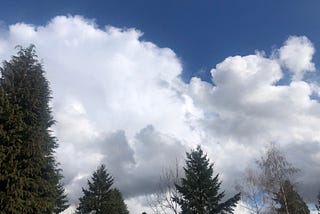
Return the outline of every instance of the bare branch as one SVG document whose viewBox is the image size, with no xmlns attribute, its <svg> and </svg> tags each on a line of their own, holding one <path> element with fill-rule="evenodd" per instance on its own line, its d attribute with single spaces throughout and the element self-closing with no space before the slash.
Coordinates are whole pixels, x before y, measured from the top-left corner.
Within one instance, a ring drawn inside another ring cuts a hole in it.
<svg viewBox="0 0 320 214">
<path fill-rule="evenodd" d="M 180 183 L 181 175 L 179 164 L 177 160 L 176 161 L 175 167 L 174 169 L 170 168 L 163 169 L 162 175 L 161 175 L 159 180 L 158 191 L 148 196 L 148 202 L 149 206 L 155 214 L 169 214 L 173 213 L 174 214 L 178 214 L 179 212 L 179 207 L 177 203 L 173 200 L 174 197 L 178 195 L 178 193 L 175 187 L 175 184 L 179 184 Z"/>
</svg>

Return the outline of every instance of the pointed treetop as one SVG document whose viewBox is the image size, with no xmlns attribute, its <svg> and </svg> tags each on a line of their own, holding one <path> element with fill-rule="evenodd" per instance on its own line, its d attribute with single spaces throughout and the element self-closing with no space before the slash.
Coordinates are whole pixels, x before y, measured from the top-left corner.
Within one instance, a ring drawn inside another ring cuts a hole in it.
<svg viewBox="0 0 320 214">
<path fill-rule="evenodd" d="M 219 174 L 213 175 L 213 164 L 211 164 L 206 154 L 204 154 L 200 146 L 197 146 L 196 150 L 191 150 L 191 152 L 187 154 L 186 167 L 184 167 L 185 177 L 181 179 L 181 185 L 175 185 L 180 195 L 173 198 L 181 207 L 182 213 L 197 214 L 225 213 L 232 213 L 237 203 L 240 198 L 240 194 L 237 194 L 231 198 L 222 203 L 219 202 L 224 198 L 224 191 L 220 192 L 221 183 L 219 180 Z"/>
</svg>

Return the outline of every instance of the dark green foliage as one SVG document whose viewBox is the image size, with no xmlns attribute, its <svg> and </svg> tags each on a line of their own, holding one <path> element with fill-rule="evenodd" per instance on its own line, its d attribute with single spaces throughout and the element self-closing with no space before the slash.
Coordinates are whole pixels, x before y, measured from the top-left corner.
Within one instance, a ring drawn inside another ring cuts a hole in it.
<svg viewBox="0 0 320 214">
<path fill-rule="evenodd" d="M 110 209 L 108 213 L 113 214 L 129 214 L 126 204 L 125 204 L 121 193 L 118 189 L 114 188 L 116 189 L 112 189 L 111 194 L 111 198 L 110 203 L 111 201 L 109 208 L 110 206 Z"/>
<path fill-rule="evenodd" d="M 276 209 L 278 214 L 284 214 L 288 212 L 288 213 L 293 214 L 310 214 L 308 207 L 301 197 L 294 188 L 290 181 L 286 180 L 281 186 L 282 190 L 279 190 L 274 200 L 278 203 L 279 203 L 280 207 Z"/>
<path fill-rule="evenodd" d="M 109 205 L 110 199 L 110 195 L 111 189 L 110 189 L 113 183 L 113 179 L 111 175 L 107 173 L 104 165 L 101 165 L 93 174 L 92 178 L 92 182 L 88 180 L 88 190 L 84 189 L 82 189 L 84 196 L 79 199 L 80 203 L 77 209 L 77 213 L 85 214 L 94 211 L 98 214 L 103 213 L 107 213 L 108 203 Z"/>
<path fill-rule="evenodd" d="M 59 213 L 60 213 L 69 207 L 70 205 L 67 198 L 67 195 L 65 194 L 63 185 L 60 182 L 57 187 L 57 195 L 56 202 L 54 210 L 54 213 L 58 214 Z"/>
<path fill-rule="evenodd" d="M 320 214 L 320 193 L 319 191 L 317 198 L 318 202 L 319 203 L 315 205 L 318 212 L 318 214 Z"/>
<path fill-rule="evenodd" d="M 88 189 L 82 189 L 84 194 L 79 200 L 80 202 L 76 212 L 78 214 L 88 214 L 92 212 L 99 214 L 126 214 L 128 213 L 126 205 L 123 201 L 121 193 L 116 189 L 110 189 L 113 183 L 113 179 L 111 175 L 107 172 L 105 166 L 101 165 L 93 174 L 92 181 L 88 181 Z"/>
<path fill-rule="evenodd" d="M 56 168 L 56 162 L 54 156 L 54 150 L 57 146 L 56 139 L 52 137 L 49 129 L 54 123 L 49 105 L 50 97 L 49 83 L 44 76 L 44 72 L 41 65 L 38 60 L 34 50 L 34 45 L 28 48 L 24 49 L 20 47 L 17 56 L 13 56 L 9 62 L 5 61 L 0 69 L 1 74 L 0 85 L 0 209 L 0 213 L 31 213 L 35 214 L 40 213 L 52 213 L 54 209 L 57 192 L 57 186 L 59 179 Z"/>
<path fill-rule="evenodd" d="M 69 207 L 70 205 L 62 183 L 61 182 L 62 175 L 61 174 L 59 169 L 57 172 L 57 174 L 58 182 L 56 186 L 56 198 L 54 212 L 56 214 L 60 213 Z"/>
<path fill-rule="evenodd" d="M 213 164 L 210 164 L 207 155 L 203 154 L 202 150 L 199 145 L 196 150 L 192 150 L 191 153 L 187 153 L 186 167 L 184 167 L 185 174 L 185 178 L 181 178 L 181 185 L 176 185 L 176 187 L 181 196 L 179 197 L 175 197 L 174 199 L 180 206 L 183 214 L 202 214 L 233 213 L 235 207 L 240 198 L 240 193 L 237 194 L 223 203 L 219 203 L 224 197 L 224 192 L 219 192 L 221 183 L 218 178 L 218 174 L 213 177 Z"/>
</svg>

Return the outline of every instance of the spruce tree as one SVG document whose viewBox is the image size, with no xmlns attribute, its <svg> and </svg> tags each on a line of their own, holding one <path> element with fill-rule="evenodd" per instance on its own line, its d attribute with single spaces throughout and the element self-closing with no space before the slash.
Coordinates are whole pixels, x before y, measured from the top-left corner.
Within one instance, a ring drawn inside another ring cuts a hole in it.
<svg viewBox="0 0 320 214">
<path fill-rule="evenodd" d="M 34 46 L 24 49 L 20 47 L 17 55 L 12 57 L 11 61 L 5 61 L 0 69 L 1 74 L 0 85 L 0 213 L 42 213 L 53 213 L 58 193 L 58 185 L 60 177 L 57 173 L 57 165 L 54 155 L 54 150 L 57 146 L 56 139 L 50 134 L 50 128 L 54 123 L 49 105 L 50 95 L 49 84 L 44 75 L 44 71 L 35 54 Z"/>
<path fill-rule="evenodd" d="M 185 177 L 181 179 L 181 185 L 175 185 L 180 195 L 179 197 L 175 197 L 174 199 L 180 206 L 183 214 L 216 214 L 233 213 L 235 207 L 240 198 L 240 192 L 231 198 L 222 203 L 220 202 L 224 197 L 225 193 L 223 192 L 225 191 L 219 192 L 221 184 L 219 180 L 219 174 L 213 176 L 213 164 L 210 164 L 209 160 L 206 154 L 205 155 L 199 145 L 196 150 L 192 150 L 191 153 L 187 153 L 186 165 L 184 168 L 185 173 Z"/>
<path fill-rule="evenodd" d="M 111 198 L 110 202 L 111 202 L 109 206 L 110 207 L 109 214 L 129 214 L 128 209 L 127 211 L 127 206 L 124 202 L 121 192 L 117 189 L 116 188 L 112 189 L 110 198 Z"/>
<path fill-rule="evenodd" d="M 308 207 L 301 197 L 290 182 L 289 180 L 286 180 L 281 187 L 282 189 L 275 195 L 275 199 L 274 199 L 280 206 L 280 207 L 276 209 L 277 213 L 282 214 L 288 213 L 293 214 L 310 214 L 310 209 L 309 211 Z"/>
<path fill-rule="evenodd" d="M 107 171 L 104 165 L 101 165 L 93 174 L 91 180 L 93 181 L 88 180 L 88 189 L 82 189 L 84 195 L 79 199 L 80 202 L 77 208 L 76 214 L 88 214 L 93 212 L 97 214 L 127 214 L 128 212 L 126 206 L 123 201 L 121 194 L 118 189 L 110 189 L 114 181 L 112 177 Z"/>
</svg>

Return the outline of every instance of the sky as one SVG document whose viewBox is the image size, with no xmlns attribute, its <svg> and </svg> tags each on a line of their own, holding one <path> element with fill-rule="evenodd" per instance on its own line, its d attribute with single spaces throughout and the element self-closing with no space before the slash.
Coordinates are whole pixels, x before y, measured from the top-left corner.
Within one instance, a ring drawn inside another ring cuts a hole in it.
<svg viewBox="0 0 320 214">
<path fill-rule="evenodd" d="M 308 203 L 314 202 L 320 185 L 318 178 L 320 174 L 320 105 L 319 100 L 320 88 L 318 65 L 320 44 L 319 1 L 253 1 L 249 0 L 237 1 L 225 0 L 197 1 L 185 0 L 141 1 L 39 1 L 3 1 L 0 10 L 0 60 L 7 60 L 17 51 L 13 48 L 19 44 L 25 46 L 35 44 L 51 86 L 53 98 L 52 102 L 53 116 L 57 122 L 53 130 L 59 141 L 57 156 L 63 170 L 65 184 L 71 203 L 75 205 L 87 180 L 100 163 L 104 163 L 115 178 L 115 184 L 123 193 L 132 214 L 147 210 L 145 196 L 156 191 L 162 169 L 173 166 L 176 159 L 183 163 L 186 152 L 200 144 L 215 164 L 215 171 L 220 173 L 227 194 L 236 193 L 234 187 L 242 172 L 260 156 L 268 143 L 274 142 L 294 165 L 302 170 L 297 178 L 299 190 Z M 236 213 L 247 213 L 239 207 Z"/>
</svg>

